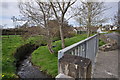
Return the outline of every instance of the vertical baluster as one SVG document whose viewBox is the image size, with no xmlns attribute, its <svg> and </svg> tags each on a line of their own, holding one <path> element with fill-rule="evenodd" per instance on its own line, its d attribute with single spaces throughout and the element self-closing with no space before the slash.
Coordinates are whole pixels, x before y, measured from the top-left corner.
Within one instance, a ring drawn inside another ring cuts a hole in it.
<svg viewBox="0 0 120 80">
<path fill-rule="evenodd" d="M 80 49 L 79 51 L 80 47 L 78 45 L 78 54 L 77 54 L 79 57 L 80 51 L 79 53 Z"/>
<path fill-rule="evenodd" d="M 87 59 L 87 40 L 85 43 L 85 56 Z"/>
<path fill-rule="evenodd" d="M 81 56 L 82 52 L 81 51 L 82 51 L 81 46 L 80 44 L 80 51 L 79 52 L 80 52 L 79 56 Z"/>
<path fill-rule="evenodd" d="M 77 55 L 77 46 L 75 49 L 75 55 Z"/>
<path fill-rule="evenodd" d="M 82 45 L 82 58 L 83 56 L 83 43 Z"/>
<path fill-rule="evenodd" d="M 85 43 L 82 45 L 84 45 L 83 50 L 84 56 L 85 58 Z"/>
<path fill-rule="evenodd" d="M 76 48 L 76 53 L 77 51 L 76 55 L 78 56 L 78 45 Z"/>
<path fill-rule="evenodd" d="M 83 57 L 85 57 L 85 42 L 83 45 Z"/>
<path fill-rule="evenodd" d="M 88 48 L 88 44 L 89 40 L 88 43 L 86 40 L 86 57 L 87 59 L 89 55 Z"/>
<path fill-rule="evenodd" d="M 83 55 L 83 45 L 81 45 L 81 58 Z"/>
<path fill-rule="evenodd" d="M 72 55 L 74 55 L 74 50 L 71 51 Z"/>
</svg>

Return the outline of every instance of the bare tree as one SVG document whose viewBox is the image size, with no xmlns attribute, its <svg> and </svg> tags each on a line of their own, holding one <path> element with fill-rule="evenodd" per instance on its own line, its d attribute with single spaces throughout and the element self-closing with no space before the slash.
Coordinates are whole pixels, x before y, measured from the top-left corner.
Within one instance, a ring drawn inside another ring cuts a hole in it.
<svg viewBox="0 0 120 80">
<path fill-rule="evenodd" d="M 90 30 L 90 26 L 91 27 L 98 25 L 99 25 L 107 20 L 107 19 L 102 17 L 102 13 L 109 8 L 106 8 L 103 2 L 82 2 L 81 0 L 81 4 L 79 8 L 78 9 L 80 10 L 79 17 L 78 15 L 76 19 L 82 26 L 86 26 L 87 28 L 87 34 L 88 32 L 87 36 L 89 37 L 91 32 Z"/>
<path fill-rule="evenodd" d="M 53 29 L 50 28 L 48 24 L 49 24 L 49 21 L 54 19 L 55 18 L 57 19 L 59 26 L 60 35 L 62 42 L 62 48 L 64 48 L 65 47 L 64 42 L 64 37 L 63 32 L 62 28 L 63 30 L 63 25 L 65 21 L 65 15 L 67 12 L 69 7 L 70 8 L 76 1 L 77 0 L 73 1 L 65 2 L 66 1 L 61 2 L 57 1 L 58 2 L 40 2 L 40 0 L 35 0 L 35 2 L 30 2 L 24 3 L 20 2 L 19 5 L 20 10 L 23 15 L 26 16 L 28 21 L 30 21 L 35 24 L 44 28 L 44 30 L 46 30 L 45 34 L 47 42 L 48 50 L 49 48 L 50 53 L 54 53 L 54 51 L 52 49 L 52 37 L 54 36 L 53 33 Z M 71 18 L 70 16 L 69 20 Z"/>
<path fill-rule="evenodd" d="M 62 1 L 64 2 L 60 2 L 57 0 L 57 2 L 52 2 L 50 1 L 51 6 L 53 10 L 55 16 L 58 21 L 59 24 L 60 34 L 61 39 L 62 43 L 62 48 L 65 48 L 65 44 L 63 30 L 62 31 L 63 28 L 63 24 L 65 19 L 65 15 L 70 7 L 76 2 L 76 0 L 72 1 L 65 2 L 64 0 Z"/>
<path fill-rule="evenodd" d="M 28 2 L 24 3 L 20 2 L 19 5 L 20 10 L 22 14 L 26 17 L 27 17 L 28 21 L 34 22 L 33 23 L 38 25 L 40 27 L 44 28 L 45 32 L 44 30 L 44 36 L 46 37 L 48 49 L 49 49 L 50 53 L 54 53 L 54 51 L 52 49 L 52 40 L 49 29 L 48 22 L 51 18 L 52 15 L 51 8 L 50 4 L 47 2 L 40 2 L 39 0 L 35 0 L 33 4 L 33 2 Z"/>
</svg>

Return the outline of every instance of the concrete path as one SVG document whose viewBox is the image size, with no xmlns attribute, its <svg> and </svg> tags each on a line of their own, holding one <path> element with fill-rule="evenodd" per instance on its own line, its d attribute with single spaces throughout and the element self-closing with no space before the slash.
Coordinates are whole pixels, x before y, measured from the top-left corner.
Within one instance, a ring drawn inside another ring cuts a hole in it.
<svg viewBox="0 0 120 80">
<path fill-rule="evenodd" d="M 117 41 L 118 43 L 119 34 L 115 32 L 107 34 L 104 34 L 104 35 L 109 37 L 109 38 Z"/>
<path fill-rule="evenodd" d="M 95 68 L 93 74 L 93 78 L 118 78 L 118 50 L 113 50 L 115 51 L 102 52 L 104 51 L 99 51 L 97 55 L 97 60 L 95 66 Z"/>
<path fill-rule="evenodd" d="M 119 49 L 116 50 L 108 51 L 107 52 L 99 51 L 96 58 L 96 62 L 93 74 L 93 78 L 118 78 L 118 71 L 120 74 L 120 71 L 118 67 L 120 67 L 118 64 L 119 62 L 120 64 L 120 61 L 118 60 L 120 57 L 119 53 Z M 106 34 L 107 37 L 108 35 L 108 37 L 117 41 L 118 41 L 118 46 L 120 46 L 120 41 L 119 43 L 120 37 L 120 35 L 117 33 L 109 33 L 111 34 Z"/>
</svg>

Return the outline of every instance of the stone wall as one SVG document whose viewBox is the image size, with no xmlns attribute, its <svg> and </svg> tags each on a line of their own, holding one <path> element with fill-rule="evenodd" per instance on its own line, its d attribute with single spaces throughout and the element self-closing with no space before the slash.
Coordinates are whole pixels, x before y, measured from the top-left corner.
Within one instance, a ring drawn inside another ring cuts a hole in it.
<svg viewBox="0 0 120 80">
<path fill-rule="evenodd" d="M 106 43 L 106 44 L 100 47 L 99 46 L 99 50 L 105 51 L 109 51 L 113 50 L 118 49 L 118 42 L 117 41 L 110 38 L 102 34 L 100 35 L 100 39 Z"/>
<path fill-rule="evenodd" d="M 91 78 L 91 74 L 92 66 L 90 59 L 85 58 L 78 56 L 71 55 L 69 54 L 65 54 L 59 61 L 59 74 L 63 74 L 69 76 L 73 78 L 82 78 L 86 79 L 89 78 L 90 79 Z"/>
</svg>

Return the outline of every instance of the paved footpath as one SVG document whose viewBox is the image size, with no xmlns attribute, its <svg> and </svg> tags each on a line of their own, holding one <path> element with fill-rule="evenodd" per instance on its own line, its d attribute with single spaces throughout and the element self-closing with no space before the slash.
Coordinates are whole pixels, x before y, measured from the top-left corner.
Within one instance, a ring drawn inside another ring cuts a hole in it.
<svg viewBox="0 0 120 80">
<path fill-rule="evenodd" d="M 97 60 L 95 66 L 94 73 L 93 74 L 93 78 L 118 78 L 118 50 L 112 50 L 114 51 L 102 52 L 104 51 L 99 51 L 97 55 Z"/>
<path fill-rule="evenodd" d="M 120 64 L 120 60 L 118 60 L 120 57 L 120 55 L 118 55 L 120 52 L 120 51 L 118 48 L 117 50 L 107 51 L 108 52 L 98 51 L 98 53 L 96 58 L 96 62 L 93 74 L 93 78 L 118 78 L 118 71 L 120 74 L 120 71 L 118 67 L 120 67 L 118 64 L 119 62 Z M 110 33 L 112 34 L 107 34 L 108 37 L 117 41 L 118 41 L 118 46 L 120 46 L 120 41 L 119 43 L 120 37 L 120 35 L 116 34 L 118 33 Z"/>
</svg>

